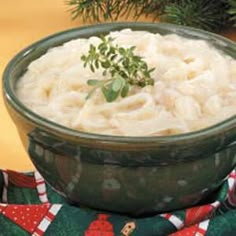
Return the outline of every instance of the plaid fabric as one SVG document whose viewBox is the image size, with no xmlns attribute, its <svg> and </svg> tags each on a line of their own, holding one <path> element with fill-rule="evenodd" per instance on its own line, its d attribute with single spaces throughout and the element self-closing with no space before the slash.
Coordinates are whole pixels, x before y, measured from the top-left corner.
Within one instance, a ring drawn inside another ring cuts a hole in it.
<svg viewBox="0 0 236 236">
<path fill-rule="evenodd" d="M 232 171 L 219 190 L 212 197 L 213 201 L 209 204 L 201 205 L 186 209 L 164 214 L 158 214 L 154 216 L 142 218 L 131 218 L 127 216 L 123 216 L 109 212 L 101 212 L 90 209 L 72 206 L 66 203 L 65 199 L 52 190 L 45 182 L 38 172 L 24 174 L 8 170 L 6 171 L 0 171 L 0 195 L 1 199 L 0 208 L 0 236 L 23 236 L 27 235 L 40 236 L 44 235 L 57 236 L 76 236 L 80 235 L 89 236 L 113 236 L 117 235 L 122 236 L 156 236 L 160 235 L 183 236 L 217 236 L 236 235 L 236 170 Z"/>
</svg>

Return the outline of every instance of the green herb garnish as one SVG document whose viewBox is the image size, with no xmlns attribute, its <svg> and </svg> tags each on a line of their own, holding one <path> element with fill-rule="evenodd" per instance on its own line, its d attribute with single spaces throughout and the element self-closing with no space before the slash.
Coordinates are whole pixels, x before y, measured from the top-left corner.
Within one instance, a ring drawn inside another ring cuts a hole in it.
<svg viewBox="0 0 236 236">
<path fill-rule="evenodd" d="M 111 102 L 117 99 L 119 95 L 122 97 L 126 97 L 129 91 L 131 85 L 135 85 L 140 87 L 144 87 L 148 85 L 154 85 L 154 81 L 151 77 L 151 72 L 155 70 L 155 68 L 149 69 L 146 62 L 140 57 L 134 54 L 135 47 L 126 48 L 120 47 L 117 45 L 113 45 L 113 39 L 109 38 L 101 37 L 102 42 L 98 46 L 90 45 L 88 55 L 83 55 L 81 58 L 84 63 L 84 67 L 90 66 L 89 67 L 93 73 L 96 69 L 103 68 L 103 75 L 104 77 L 108 75 L 109 77 L 108 79 L 100 80 L 88 80 L 87 84 L 94 87 L 88 94 L 86 98 L 88 99 L 97 89 L 101 89 L 102 92 L 107 102 Z"/>
</svg>

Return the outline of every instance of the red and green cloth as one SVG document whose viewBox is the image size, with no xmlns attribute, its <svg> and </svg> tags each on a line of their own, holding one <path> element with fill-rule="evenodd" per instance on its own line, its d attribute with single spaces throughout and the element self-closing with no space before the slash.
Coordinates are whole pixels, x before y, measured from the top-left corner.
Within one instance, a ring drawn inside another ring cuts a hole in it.
<svg viewBox="0 0 236 236">
<path fill-rule="evenodd" d="M 183 236 L 216 236 L 236 235 L 236 170 L 232 171 L 219 189 L 211 196 L 212 202 L 207 204 L 163 214 L 158 214 L 150 217 L 138 218 L 134 218 L 109 212 L 98 211 L 86 208 L 82 208 L 70 205 L 48 185 L 45 182 L 38 172 L 24 174 L 17 172 L 7 170 L 0 172 L 0 236 L 24 236 L 28 235 L 39 236 L 117 236 L 156 236 L 160 235 Z"/>
</svg>

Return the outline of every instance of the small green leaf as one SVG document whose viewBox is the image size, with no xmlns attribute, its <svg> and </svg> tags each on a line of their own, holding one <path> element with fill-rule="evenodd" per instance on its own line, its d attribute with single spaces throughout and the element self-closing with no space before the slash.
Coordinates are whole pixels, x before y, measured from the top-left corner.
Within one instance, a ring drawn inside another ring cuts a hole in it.
<svg viewBox="0 0 236 236">
<path fill-rule="evenodd" d="M 130 84 L 126 83 L 121 91 L 121 97 L 126 97 L 129 91 L 129 85 Z"/>
<path fill-rule="evenodd" d="M 101 43 L 100 45 L 99 43 L 98 49 L 100 50 L 104 48 L 105 46 L 106 48 L 106 44 L 105 43 Z"/>
<path fill-rule="evenodd" d="M 117 92 L 118 90 L 119 92 L 122 87 L 123 83 L 121 79 L 119 78 L 115 79 L 112 83 L 112 90 L 116 92 Z"/>
<path fill-rule="evenodd" d="M 148 70 L 149 73 L 153 73 L 151 72 L 155 71 L 155 68 L 152 68 Z"/>
<path fill-rule="evenodd" d="M 102 45 L 98 45 L 100 46 L 99 49 L 100 53 L 103 55 L 105 55 L 105 53 L 107 50 L 108 49 L 106 45 L 104 44 Z"/>
<path fill-rule="evenodd" d="M 116 53 L 116 48 L 115 47 L 111 47 L 110 50 L 111 53 L 114 54 Z"/>
<path fill-rule="evenodd" d="M 95 71 L 93 64 L 90 64 L 90 68 L 92 72 L 96 72 Z"/>
<path fill-rule="evenodd" d="M 112 61 L 114 61 L 117 57 L 119 55 L 115 54 L 111 56 L 110 59 Z"/>
<path fill-rule="evenodd" d="M 134 51 L 136 47 L 137 46 L 133 46 L 129 49 L 132 51 Z"/>
<path fill-rule="evenodd" d="M 96 69 L 99 69 L 99 64 L 98 60 L 95 60 L 95 65 Z"/>
<path fill-rule="evenodd" d="M 116 92 L 111 89 L 109 85 L 109 88 L 107 88 L 103 86 L 102 89 L 103 94 L 107 102 L 113 102 L 118 97 L 119 93 L 120 92 Z"/>
<path fill-rule="evenodd" d="M 125 55 L 126 51 L 124 48 L 119 48 L 119 50 L 118 50 L 121 55 Z"/>
<path fill-rule="evenodd" d="M 84 55 L 82 55 L 81 58 L 82 61 L 86 61 L 87 59 L 88 58 Z"/>
<path fill-rule="evenodd" d="M 129 73 L 128 73 L 124 71 L 120 71 L 119 74 L 122 78 L 127 79 L 129 78 Z"/>
<path fill-rule="evenodd" d="M 95 86 L 101 84 L 101 81 L 97 80 L 91 80 L 93 79 L 89 80 L 88 79 L 87 84 L 90 86 Z"/>
<path fill-rule="evenodd" d="M 150 77 L 150 75 L 148 71 L 143 71 L 143 75 L 148 78 Z"/>
<path fill-rule="evenodd" d="M 122 63 L 123 67 L 125 67 L 127 70 L 129 67 L 129 61 L 128 60 L 124 60 Z"/>
<path fill-rule="evenodd" d="M 143 57 L 137 56 L 133 56 L 133 60 L 136 62 L 139 62 L 142 58 Z"/>
<path fill-rule="evenodd" d="M 101 66 L 106 69 L 110 67 L 110 63 L 107 59 L 106 61 L 101 62 Z"/>
<path fill-rule="evenodd" d="M 96 47 L 94 45 L 90 44 L 90 50 L 93 54 L 96 50 Z"/>
</svg>

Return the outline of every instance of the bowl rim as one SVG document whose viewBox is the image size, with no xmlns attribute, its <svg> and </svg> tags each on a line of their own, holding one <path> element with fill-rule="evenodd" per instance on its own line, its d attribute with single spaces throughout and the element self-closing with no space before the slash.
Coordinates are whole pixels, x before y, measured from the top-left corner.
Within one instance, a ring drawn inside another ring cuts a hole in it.
<svg viewBox="0 0 236 236">
<path fill-rule="evenodd" d="M 185 26 L 181 26 L 167 23 L 132 22 L 114 22 L 112 23 L 103 23 L 99 24 L 82 26 L 52 34 L 33 43 L 16 54 L 8 63 L 3 72 L 3 80 L 2 87 L 3 95 L 8 103 L 19 113 L 25 118 L 29 120 L 38 126 L 40 126 L 45 130 L 50 130 L 63 135 L 72 136 L 76 138 L 81 138 L 89 140 L 93 140 L 106 142 L 129 143 L 145 143 L 143 144 L 152 143 L 174 143 L 177 141 L 184 141 L 196 139 L 205 136 L 214 136 L 233 126 L 236 127 L 236 115 L 232 116 L 231 117 L 211 126 L 196 131 L 166 136 L 119 136 L 85 132 L 66 127 L 55 122 L 49 120 L 39 115 L 28 108 L 18 99 L 10 84 L 10 78 L 11 72 L 17 64 L 20 59 L 30 54 L 34 49 L 36 47 L 50 40 L 56 39 L 60 36 L 70 33 L 75 33 L 79 31 L 92 31 L 108 27 L 114 28 L 131 28 L 136 26 L 141 27 L 154 27 L 154 24 L 158 28 L 175 30 L 175 34 L 182 33 L 187 33 L 196 36 L 200 36 L 203 40 L 207 37 L 211 37 L 220 42 L 221 44 L 235 47 L 236 43 L 222 36 L 206 31 Z"/>
</svg>

